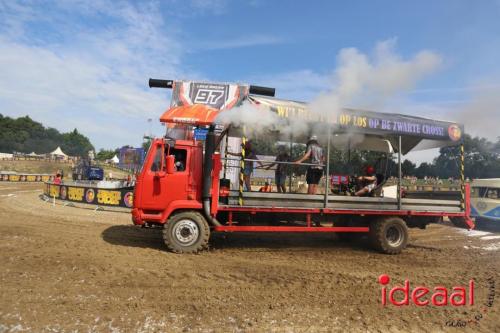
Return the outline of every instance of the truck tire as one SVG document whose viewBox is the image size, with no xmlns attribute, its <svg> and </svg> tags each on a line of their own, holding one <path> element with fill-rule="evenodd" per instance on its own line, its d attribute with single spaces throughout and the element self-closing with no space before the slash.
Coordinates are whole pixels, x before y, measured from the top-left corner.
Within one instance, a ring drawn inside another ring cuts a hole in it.
<svg viewBox="0 0 500 333">
<path fill-rule="evenodd" d="M 385 254 L 399 254 L 406 246 L 409 238 L 408 229 L 404 220 L 398 217 L 384 217 L 373 222 L 370 227 L 370 239 L 374 248 L 379 251 Z"/>
<path fill-rule="evenodd" d="M 208 248 L 208 244 L 210 233 L 210 229 L 206 220 L 203 215 L 195 211 L 184 211 L 171 216 L 164 227 L 163 234 L 164 242 L 169 250 L 175 253 L 196 253 Z"/>
</svg>

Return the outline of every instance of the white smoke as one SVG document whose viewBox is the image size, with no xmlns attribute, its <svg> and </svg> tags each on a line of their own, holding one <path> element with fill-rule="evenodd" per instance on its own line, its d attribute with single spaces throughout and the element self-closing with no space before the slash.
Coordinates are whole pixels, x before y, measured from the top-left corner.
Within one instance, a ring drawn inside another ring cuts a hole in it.
<svg viewBox="0 0 500 333">
<path fill-rule="evenodd" d="M 442 62 L 441 56 L 431 51 L 425 50 L 419 52 L 410 59 L 404 59 L 395 52 L 396 40 L 392 39 L 377 43 L 371 58 L 355 48 L 345 48 L 340 51 L 337 58 L 337 67 L 333 73 L 334 85 L 329 92 L 320 95 L 311 101 L 310 106 L 311 112 L 319 114 L 328 113 L 330 119 L 334 121 L 342 108 L 347 107 L 370 109 L 380 108 L 396 95 L 409 91 L 414 88 L 418 81 L 435 71 Z"/>
<path fill-rule="evenodd" d="M 233 126 L 242 127 L 244 126 L 251 130 L 259 128 L 268 128 L 273 129 L 281 124 L 282 120 L 276 113 L 270 111 L 270 109 L 266 107 L 259 107 L 247 101 L 245 101 L 241 106 L 222 111 L 216 118 L 216 123 L 228 124 L 232 124 Z"/>
<path fill-rule="evenodd" d="M 473 95 L 471 101 L 458 110 L 458 114 L 454 116 L 456 120 L 464 124 L 466 133 L 476 136 L 484 137 L 494 142 L 500 137 L 498 127 L 500 123 L 500 86 L 496 86 L 484 87 L 481 91 Z"/>
<path fill-rule="evenodd" d="M 337 57 L 337 66 L 332 74 L 333 78 L 331 87 L 325 87 L 328 92 L 320 94 L 309 103 L 308 108 L 314 118 L 335 122 L 338 115 L 342 108 L 347 107 L 370 109 L 376 110 L 390 100 L 390 98 L 413 89 L 419 80 L 434 72 L 442 62 L 441 56 L 431 51 L 425 50 L 419 52 L 409 59 L 405 59 L 395 52 L 396 40 L 390 39 L 376 44 L 371 57 L 355 48 L 346 48 L 341 50 Z M 216 121 L 224 123 L 231 123 L 237 126 L 245 125 L 254 132 L 267 128 L 277 128 L 283 133 L 291 133 L 295 135 L 307 135 L 312 131 L 304 119 L 290 119 L 286 122 L 272 111 L 263 107 L 257 107 L 246 103 L 241 106 L 221 113 Z"/>
</svg>

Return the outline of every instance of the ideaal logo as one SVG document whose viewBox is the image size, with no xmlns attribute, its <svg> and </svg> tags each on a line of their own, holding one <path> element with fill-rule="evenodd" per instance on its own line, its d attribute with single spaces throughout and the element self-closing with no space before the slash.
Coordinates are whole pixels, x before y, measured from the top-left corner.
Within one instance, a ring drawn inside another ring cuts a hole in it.
<svg viewBox="0 0 500 333">
<path fill-rule="evenodd" d="M 456 286 L 449 289 L 443 286 L 437 286 L 432 289 L 425 286 L 419 286 L 411 288 L 409 279 L 404 281 L 404 286 L 396 286 L 388 290 L 385 286 L 389 284 L 390 278 L 387 274 L 381 274 L 378 279 L 379 283 L 383 286 L 381 292 L 381 302 L 383 306 L 387 306 L 388 302 L 398 307 L 411 305 L 411 303 L 418 306 L 452 306 L 456 307 L 467 306 L 473 306 L 475 303 L 475 282 L 472 278 L 466 286 Z M 495 297 L 495 280 L 491 277 L 486 279 L 488 291 L 486 300 L 476 306 L 476 311 L 471 314 L 466 318 L 450 319 L 445 322 L 446 326 L 463 328 L 472 325 L 478 325 L 493 306 Z"/>
<path fill-rule="evenodd" d="M 388 302 L 393 305 L 398 306 L 404 306 L 412 304 L 419 306 L 427 306 L 431 304 L 434 306 L 459 306 L 474 305 L 474 280 L 470 279 L 468 286 L 456 286 L 451 288 L 450 290 L 444 286 L 435 286 L 432 291 L 431 288 L 424 286 L 418 286 L 414 288 L 411 288 L 409 279 L 404 281 L 404 286 L 397 286 L 388 290 L 386 286 L 390 281 L 390 276 L 383 274 L 379 276 L 379 283 L 383 286 L 381 292 L 381 302 L 383 306 L 386 306 Z"/>
</svg>

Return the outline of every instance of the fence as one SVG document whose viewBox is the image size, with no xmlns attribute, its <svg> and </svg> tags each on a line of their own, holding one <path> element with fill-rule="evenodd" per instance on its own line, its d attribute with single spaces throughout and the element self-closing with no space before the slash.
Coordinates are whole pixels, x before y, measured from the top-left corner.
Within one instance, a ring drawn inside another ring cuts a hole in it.
<svg viewBox="0 0 500 333">
<path fill-rule="evenodd" d="M 76 184 L 54 184 L 50 182 L 46 182 L 44 190 L 44 194 L 51 198 L 71 202 L 101 206 L 105 206 L 131 208 L 133 204 L 133 186 L 118 188 L 101 188 L 91 184 L 90 185 Z"/>
<path fill-rule="evenodd" d="M 6 181 L 13 182 L 46 182 L 51 181 L 55 178 L 53 175 L 45 174 L 32 174 L 12 173 L 0 173 L 0 183 L 1 181 L 8 182 Z"/>
</svg>

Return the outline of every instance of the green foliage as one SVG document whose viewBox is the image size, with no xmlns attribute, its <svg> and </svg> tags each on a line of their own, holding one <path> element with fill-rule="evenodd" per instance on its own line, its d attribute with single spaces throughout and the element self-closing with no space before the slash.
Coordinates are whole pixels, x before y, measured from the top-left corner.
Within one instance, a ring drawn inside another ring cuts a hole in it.
<svg viewBox="0 0 500 333">
<path fill-rule="evenodd" d="M 98 153 L 96 155 L 96 160 L 100 161 L 104 161 L 112 158 L 116 155 L 114 154 L 118 154 L 118 149 L 114 150 L 110 150 L 100 149 Z"/>
<path fill-rule="evenodd" d="M 48 153 L 60 146 L 65 153 L 71 156 L 87 156 L 89 150 L 95 149 L 88 138 L 81 134 L 75 128 L 72 132 L 66 133 L 61 133 L 53 128 L 45 128 L 42 124 L 32 120 L 29 116 L 22 117 L 15 119 L 9 117 L 5 117 L 0 114 L 0 152 L 5 152 L 9 153 L 14 151 L 18 152 L 29 153 L 34 152 L 38 154 Z"/>
<path fill-rule="evenodd" d="M 500 137 L 495 144 L 484 138 L 476 137 L 472 138 L 470 135 L 464 134 L 465 168 L 465 176 L 471 178 L 491 178 L 500 177 Z M 458 177 L 460 174 L 460 146 L 440 148 L 440 155 L 434 161 L 437 175 L 441 178 Z"/>
<path fill-rule="evenodd" d="M 437 172 L 436 167 L 435 165 L 431 163 L 423 162 L 416 169 L 414 174 L 406 174 L 406 176 L 415 176 L 418 178 L 424 178 L 425 176 L 429 177 L 429 176 L 433 177 L 437 176 Z"/>
<path fill-rule="evenodd" d="M 401 165 L 402 173 L 403 176 L 410 175 L 414 175 L 417 168 L 416 164 L 412 163 L 411 161 L 406 159 L 406 160 L 403 161 Z"/>
</svg>

